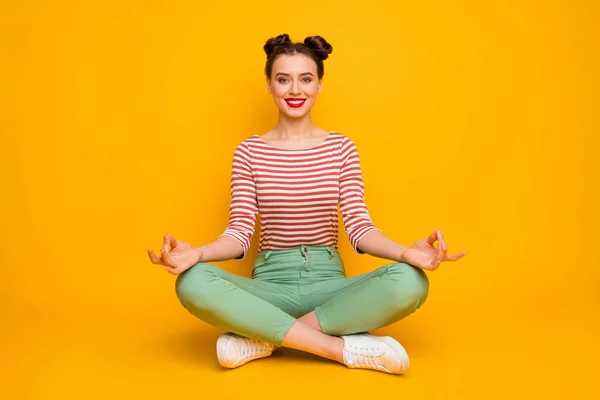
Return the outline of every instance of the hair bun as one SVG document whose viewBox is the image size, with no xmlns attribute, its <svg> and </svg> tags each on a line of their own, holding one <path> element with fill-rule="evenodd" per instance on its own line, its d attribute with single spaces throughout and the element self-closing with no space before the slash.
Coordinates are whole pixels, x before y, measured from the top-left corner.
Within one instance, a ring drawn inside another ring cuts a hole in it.
<svg viewBox="0 0 600 400">
<path fill-rule="evenodd" d="M 281 34 L 273 38 L 268 39 L 266 43 L 263 47 L 264 50 L 268 58 L 271 54 L 272 54 L 276 47 L 280 46 L 280 45 L 289 43 L 293 43 L 290 38 L 288 34 Z"/>
<path fill-rule="evenodd" d="M 323 37 L 319 36 L 310 36 L 304 39 L 304 43 L 307 47 L 311 48 L 315 53 L 321 60 L 326 60 L 332 52 L 332 47 Z"/>
</svg>

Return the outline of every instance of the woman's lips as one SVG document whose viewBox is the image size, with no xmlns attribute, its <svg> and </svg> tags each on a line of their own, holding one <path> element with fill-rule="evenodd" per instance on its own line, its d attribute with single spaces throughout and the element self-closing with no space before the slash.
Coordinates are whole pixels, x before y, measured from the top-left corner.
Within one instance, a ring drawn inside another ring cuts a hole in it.
<svg viewBox="0 0 600 400">
<path fill-rule="evenodd" d="M 306 100 L 307 99 L 285 99 L 285 100 L 289 107 L 296 108 L 302 107 Z"/>
</svg>

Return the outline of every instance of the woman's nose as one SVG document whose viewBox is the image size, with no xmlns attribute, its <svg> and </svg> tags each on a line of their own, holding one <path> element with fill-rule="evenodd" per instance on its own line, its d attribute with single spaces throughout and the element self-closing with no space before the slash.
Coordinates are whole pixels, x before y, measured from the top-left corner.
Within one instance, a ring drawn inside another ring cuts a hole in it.
<svg viewBox="0 0 600 400">
<path fill-rule="evenodd" d="M 300 92 L 300 86 L 299 82 L 295 81 L 296 82 L 293 82 L 290 88 L 290 94 L 299 94 Z"/>
</svg>

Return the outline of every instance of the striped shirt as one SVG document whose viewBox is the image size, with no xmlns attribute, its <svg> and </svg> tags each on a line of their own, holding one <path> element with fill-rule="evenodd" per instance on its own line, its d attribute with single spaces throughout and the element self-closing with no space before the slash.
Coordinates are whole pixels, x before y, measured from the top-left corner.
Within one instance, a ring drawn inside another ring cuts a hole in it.
<svg viewBox="0 0 600 400">
<path fill-rule="evenodd" d="M 244 259 L 250 246 L 258 213 L 260 213 L 260 237 L 258 251 L 274 249 L 287 249 L 303 245 L 325 245 L 337 248 L 338 240 L 338 204 L 340 209 L 345 230 L 352 246 L 360 254 L 364 253 L 357 248 L 358 241 L 371 230 L 382 231 L 373 224 L 364 200 L 364 188 L 358 151 L 353 141 L 340 133 L 330 132 L 324 141 L 312 148 L 299 150 L 279 149 L 268 144 L 255 134 L 240 143 L 234 151 L 231 178 L 231 199 L 228 224 L 222 236 L 227 235 L 232 237 L 242 245 L 243 253 L 237 260 Z"/>
</svg>

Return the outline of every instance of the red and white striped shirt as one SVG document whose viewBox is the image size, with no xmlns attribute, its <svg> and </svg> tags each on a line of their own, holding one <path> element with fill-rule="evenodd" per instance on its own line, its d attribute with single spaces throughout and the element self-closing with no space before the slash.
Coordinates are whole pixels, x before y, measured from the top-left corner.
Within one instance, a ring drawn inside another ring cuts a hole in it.
<svg viewBox="0 0 600 400">
<path fill-rule="evenodd" d="M 340 133 L 331 132 L 323 142 L 309 149 L 295 150 L 278 149 L 268 144 L 256 134 L 239 143 L 234 152 L 231 179 L 231 197 L 229 221 L 223 235 L 231 236 L 243 246 L 243 253 L 237 260 L 244 259 L 249 249 L 256 222 L 257 213 L 260 213 L 260 238 L 258 251 L 274 249 L 287 249 L 303 245 L 325 245 L 337 248 L 338 238 L 338 203 L 340 208 L 345 229 L 352 246 L 359 254 L 364 253 L 357 248 L 358 241 L 371 230 L 382 231 L 373 224 L 364 200 L 364 188 L 358 151 L 353 141 Z"/>
</svg>

